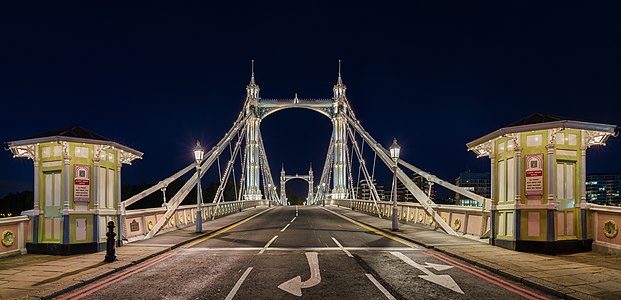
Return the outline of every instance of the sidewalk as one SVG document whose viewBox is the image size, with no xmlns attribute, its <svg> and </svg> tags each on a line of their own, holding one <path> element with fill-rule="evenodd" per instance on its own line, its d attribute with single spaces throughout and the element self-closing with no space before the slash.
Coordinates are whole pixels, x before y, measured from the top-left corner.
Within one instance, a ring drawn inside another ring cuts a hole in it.
<svg viewBox="0 0 621 300">
<path fill-rule="evenodd" d="M 183 244 L 221 229 L 267 209 L 267 207 L 261 207 L 254 209 L 250 209 L 211 221 L 203 222 L 203 234 L 196 234 L 193 226 L 159 235 L 148 240 L 138 241 L 116 248 L 117 261 L 110 263 L 103 263 L 106 252 L 67 256 L 58 256 L 31 254 L 0 259 L 0 300 L 11 299 L 32 299 L 47 298 L 56 294 L 61 291 L 68 291 L 79 287 L 173 249 Z"/>
<path fill-rule="evenodd" d="M 621 258 L 590 252 L 567 255 L 558 255 L 554 256 L 513 251 L 472 239 L 452 236 L 446 234 L 440 230 L 435 231 L 420 225 L 400 223 L 398 232 L 391 232 L 391 220 L 383 219 L 345 208 L 331 206 L 326 208 L 357 221 L 395 235 L 423 246 L 463 260 L 494 273 L 500 274 L 534 287 L 551 293 L 566 299 L 621 299 Z"/>
</svg>

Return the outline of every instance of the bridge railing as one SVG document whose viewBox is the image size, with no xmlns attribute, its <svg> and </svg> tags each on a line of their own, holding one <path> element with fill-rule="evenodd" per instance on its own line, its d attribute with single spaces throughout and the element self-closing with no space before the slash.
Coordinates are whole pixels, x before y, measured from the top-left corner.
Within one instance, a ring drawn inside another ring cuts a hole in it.
<svg viewBox="0 0 621 300">
<path fill-rule="evenodd" d="M 439 204 L 434 206 L 435 211 L 439 214 L 444 221 L 448 224 L 457 232 L 464 234 L 480 237 L 484 236 L 489 231 L 490 221 L 490 217 L 489 212 L 480 207 L 461 206 L 451 205 L 441 205 Z M 398 202 L 397 204 L 399 215 L 399 220 L 402 222 L 425 225 L 426 226 L 437 228 L 437 225 L 433 219 L 420 204 L 411 202 Z M 326 204 L 330 204 L 348 208 L 377 216 L 377 210 L 372 200 L 353 200 L 349 199 L 343 200 L 326 200 Z M 383 218 L 390 218 L 392 214 L 392 203 L 387 201 L 378 201 L 377 203 Z"/>
<path fill-rule="evenodd" d="M 163 218 L 167 210 L 167 207 L 154 208 L 127 210 L 123 217 L 123 239 L 129 242 L 137 240 L 143 239 L 158 221 Z M 268 205 L 267 200 L 254 200 L 252 201 L 238 201 L 220 202 L 217 208 L 215 203 L 202 204 L 202 208 L 203 212 L 202 217 L 203 221 L 207 221 L 213 218 L 217 218 L 244 210 L 245 209 Z M 196 220 L 196 205 L 185 205 L 178 207 L 174 214 L 158 233 L 160 234 L 193 225 Z"/>
<path fill-rule="evenodd" d="M 16 216 L 14 217 L 0 218 L 0 257 L 16 254 L 26 254 L 26 242 L 31 232 L 29 218 L 26 216 Z"/>
<path fill-rule="evenodd" d="M 590 212 L 590 226 L 588 226 L 588 234 L 593 237 L 593 251 L 617 255 L 621 255 L 621 234 L 619 234 L 619 227 L 621 224 L 621 207 L 597 205 L 595 204 L 588 204 L 588 208 Z"/>
</svg>

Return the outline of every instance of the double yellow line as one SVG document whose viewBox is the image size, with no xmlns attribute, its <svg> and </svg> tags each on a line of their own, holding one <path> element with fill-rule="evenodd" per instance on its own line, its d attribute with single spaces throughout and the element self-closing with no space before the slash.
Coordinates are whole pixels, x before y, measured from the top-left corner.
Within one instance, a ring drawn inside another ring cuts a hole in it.
<svg viewBox="0 0 621 300">
<path fill-rule="evenodd" d="M 194 246 L 207 240 L 217 236 L 230 230 L 245 223 L 246 222 L 274 208 L 274 207 L 265 210 L 261 212 L 246 218 L 238 222 L 221 229 L 206 236 L 186 244 L 180 247 L 181 248 L 186 248 L 186 249 Z"/>
</svg>

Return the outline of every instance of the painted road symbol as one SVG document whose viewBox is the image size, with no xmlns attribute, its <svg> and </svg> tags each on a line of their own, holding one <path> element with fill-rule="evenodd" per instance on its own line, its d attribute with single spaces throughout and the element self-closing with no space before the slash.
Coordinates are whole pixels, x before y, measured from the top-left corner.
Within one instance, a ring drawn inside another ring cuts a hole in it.
<svg viewBox="0 0 621 300">
<path fill-rule="evenodd" d="M 302 296 L 302 292 L 301 289 L 305 288 L 309 288 L 313 287 L 317 285 L 321 282 L 321 277 L 319 267 L 318 256 L 318 252 L 305 252 L 309 264 L 310 270 L 311 275 L 309 279 L 303 282 L 301 280 L 301 276 L 297 276 L 279 285 L 278 288 L 294 295 L 298 296 Z"/>
<path fill-rule="evenodd" d="M 419 275 L 419 277 L 430 282 L 437 284 L 461 294 L 465 294 L 458 285 L 453 279 L 450 275 L 437 275 L 430 271 L 429 268 L 433 268 L 437 271 L 443 271 L 452 268 L 452 266 L 437 264 L 430 263 L 426 263 L 426 266 L 418 264 L 408 257 L 403 254 L 399 252 L 389 252 L 393 255 L 399 258 L 408 264 L 418 269 L 427 275 Z"/>
</svg>

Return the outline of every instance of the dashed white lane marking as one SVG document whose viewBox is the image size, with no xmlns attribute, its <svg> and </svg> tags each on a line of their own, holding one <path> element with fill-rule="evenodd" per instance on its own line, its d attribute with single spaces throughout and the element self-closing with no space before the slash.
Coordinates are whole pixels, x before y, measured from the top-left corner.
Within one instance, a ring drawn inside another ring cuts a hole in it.
<svg viewBox="0 0 621 300">
<path fill-rule="evenodd" d="M 333 240 L 342 251 L 345 252 L 348 257 L 353 257 L 353 255 L 347 250 L 333 237 L 332 238 Z"/>
<path fill-rule="evenodd" d="M 283 229 L 282 228 L 280 232 L 283 232 L 292 224 L 291 223 L 287 224 Z"/>
<path fill-rule="evenodd" d="M 296 218 L 298 215 L 298 207 L 296 204 Z"/>
<path fill-rule="evenodd" d="M 279 235 L 277 235 L 273 237 L 262 249 L 259 253 L 260 254 L 264 253 L 269 246 L 275 241 L 278 236 Z"/>
<path fill-rule="evenodd" d="M 290 222 L 290 223 L 294 222 L 297 217 L 294 217 Z"/>
<path fill-rule="evenodd" d="M 387 299 L 396 300 L 396 298 L 390 294 L 391 293 L 377 281 L 372 274 L 368 274 L 368 272 L 366 275 L 369 280 L 385 295 Z"/>
<path fill-rule="evenodd" d="M 236 293 L 239 289 L 253 268 L 254 267 L 249 267 L 243 274 L 239 280 L 237 282 L 233 288 L 229 293 L 225 299 L 225 300 L 229 300 L 233 299 Z"/>
</svg>

